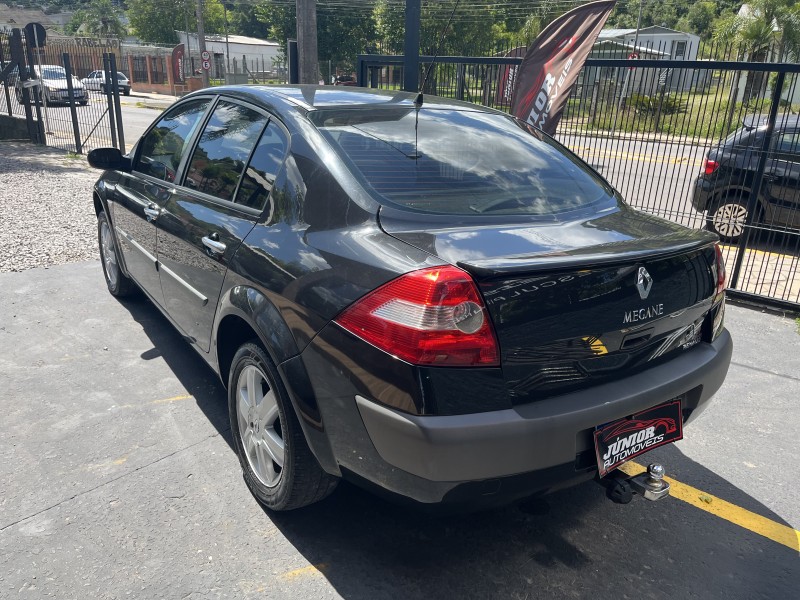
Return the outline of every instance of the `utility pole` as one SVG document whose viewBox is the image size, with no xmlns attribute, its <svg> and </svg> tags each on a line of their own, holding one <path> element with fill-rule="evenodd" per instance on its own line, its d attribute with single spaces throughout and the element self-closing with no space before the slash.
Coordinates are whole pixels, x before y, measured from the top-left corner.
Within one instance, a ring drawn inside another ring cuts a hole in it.
<svg viewBox="0 0 800 600">
<path fill-rule="evenodd" d="M 204 54 L 206 51 L 204 26 L 203 7 L 203 0 L 197 0 L 197 19 L 198 41 L 199 49 L 201 60 L 201 67 L 204 60 Z M 210 87 L 209 75 L 209 71 L 202 67 L 202 70 L 203 87 Z M 188 37 L 188 31 L 187 33 L 187 39 Z"/>
<path fill-rule="evenodd" d="M 317 33 L 316 0 L 296 0 L 297 39 L 299 59 L 299 83 L 318 84 L 318 56 Z"/>
</svg>

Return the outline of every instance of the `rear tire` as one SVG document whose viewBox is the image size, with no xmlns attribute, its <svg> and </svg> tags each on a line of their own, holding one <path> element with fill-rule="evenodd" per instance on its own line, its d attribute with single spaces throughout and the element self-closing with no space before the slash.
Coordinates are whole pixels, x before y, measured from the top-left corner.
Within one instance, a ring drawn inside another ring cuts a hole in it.
<svg viewBox="0 0 800 600">
<path fill-rule="evenodd" d="M 748 216 L 747 200 L 737 195 L 730 195 L 714 202 L 708 209 L 706 220 L 708 230 L 717 233 L 722 241 L 729 243 L 737 243 L 744 230 L 744 226 Z"/>
<path fill-rule="evenodd" d="M 98 215 L 98 241 L 103 271 L 109 292 L 117 298 L 131 295 L 136 289 L 135 283 L 121 271 L 115 241 L 106 213 L 102 211 Z"/>
<path fill-rule="evenodd" d="M 233 359 L 228 383 L 229 413 L 232 435 L 244 478 L 252 494 L 266 507 L 275 511 L 286 511 L 302 507 L 322 500 L 335 489 L 338 479 L 324 472 L 309 448 L 296 415 L 276 369 L 266 352 L 257 343 L 249 342 L 240 347 Z"/>
</svg>

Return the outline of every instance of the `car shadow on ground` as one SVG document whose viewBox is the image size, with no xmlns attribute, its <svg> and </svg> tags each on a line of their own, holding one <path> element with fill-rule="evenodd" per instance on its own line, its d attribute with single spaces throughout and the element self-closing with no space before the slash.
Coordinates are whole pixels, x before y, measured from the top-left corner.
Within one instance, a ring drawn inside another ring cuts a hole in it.
<svg viewBox="0 0 800 600">
<path fill-rule="evenodd" d="M 141 359 L 150 360 L 161 357 L 185 389 L 195 400 L 198 407 L 233 450 L 227 406 L 227 392 L 217 376 L 198 354 L 189 345 L 167 319 L 144 294 L 140 292 L 132 297 L 121 299 L 120 303 L 140 325 L 152 343 L 152 348 L 141 354 Z"/>
<path fill-rule="evenodd" d="M 790 598 L 800 570 L 797 548 L 790 549 L 671 497 L 655 504 L 637 497 L 630 505 L 614 505 L 595 482 L 590 482 L 571 489 L 557 492 L 525 508 L 514 507 L 471 515 L 436 517 L 390 504 L 350 485 L 340 486 L 333 496 L 315 506 L 284 514 L 265 512 L 289 541 L 322 573 L 342 597 L 352 600 L 384 598 L 567 598 L 673 597 Z M 654 456 L 684 478 L 707 491 L 779 523 L 786 523 L 756 500 L 672 447 L 662 449 Z"/>
<path fill-rule="evenodd" d="M 284 514 L 264 510 L 264 515 L 344 599 L 352 600 L 456 598 L 598 598 L 637 597 L 653 598 L 718 597 L 750 599 L 791 597 L 800 571 L 799 548 L 789 548 L 671 497 L 655 504 L 637 497 L 628 505 L 617 505 L 606 499 L 604 489 L 592 481 L 522 505 L 465 515 L 436 515 L 390 502 L 343 481 L 333 495 L 320 503 Z M 154 347 L 141 355 L 145 360 L 161 356 L 233 452 L 224 389 L 211 370 L 149 301 L 140 296 L 121 302 L 150 338 Z M 790 526 L 755 498 L 683 454 L 676 446 L 670 446 L 650 452 L 643 460 L 662 462 L 673 477 L 775 522 Z M 264 555 L 270 554 L 269 542 L 265 542 Z"/>
</svg>

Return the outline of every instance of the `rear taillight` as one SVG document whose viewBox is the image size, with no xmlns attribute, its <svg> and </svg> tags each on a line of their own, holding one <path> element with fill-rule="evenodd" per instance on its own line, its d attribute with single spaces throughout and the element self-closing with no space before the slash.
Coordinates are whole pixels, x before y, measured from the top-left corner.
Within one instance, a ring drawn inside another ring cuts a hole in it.
<svg viewBox="0 0 800 600">
<path fill-rule="evenodd" d="M 482 299 L 474 282 L 467 273 L 453 266 L 444 266 L 413 271 L 387 283 L 351 305 L 335 321 L 345 329 L 382 350 L 414 365 L 449 366 L 499 366 L 499 348 Z"/>
<path fill-rule="evenodd" d="M 705 175 L 710 175 L 714 173 L 718 168 L 720 164 L 716 161 L 708 159 L 710 158 L 705 158 L 704 163 L 704 167 L 703 165 Z"/>
<path fill-rule="evenodd" d="M 720 244 L 715 244 L 715 253 L 716 257 L 715 261 L 716 283 L 716 290 L 715 295 L 718 295 L 724 292 L 726 284 L 726 273 L 724 260 L 721 249 Z"/>
</svg>

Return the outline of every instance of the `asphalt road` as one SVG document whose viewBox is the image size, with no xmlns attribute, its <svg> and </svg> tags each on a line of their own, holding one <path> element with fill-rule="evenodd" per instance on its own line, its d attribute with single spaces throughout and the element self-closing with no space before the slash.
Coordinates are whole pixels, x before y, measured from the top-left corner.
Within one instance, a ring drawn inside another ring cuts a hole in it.
<svg viewBox="0 0 800 600">
<path fill-rule="evenodd" d="M 155 308 L 142 298 L 119 302 L 106 292 L 99 262 L 0 274 L 0 500 L 0 597 L 111 598 L 336 598 L 373 600 L 403 598 L 675 598 L 778 599 L 795 597 L 800 574 L 800 505 L 797 501 L 798 438 L 800 434 L 800 335 L 793 320 L 732 306 L 726 317 L 736 345 L 729 378 L 709 408 L 686 431 L 686 440 L 652 453 L 675 479 L 694 488 L 684 500 L 672 497 L 654 504 L 637 498 L 626 507 L 609 502 L 594 482 L 555 494 L 545 502 L 467 516 L 433 517 L 400 508 L 344 483 L 325 502 L 289 514 L 271 514 L 260 507 L 245 488 L 231 443 L 224 392 L 218 381 Z M 764 529 L 780 532 L 779 542 L 764 536 Z"/>
</svg>

